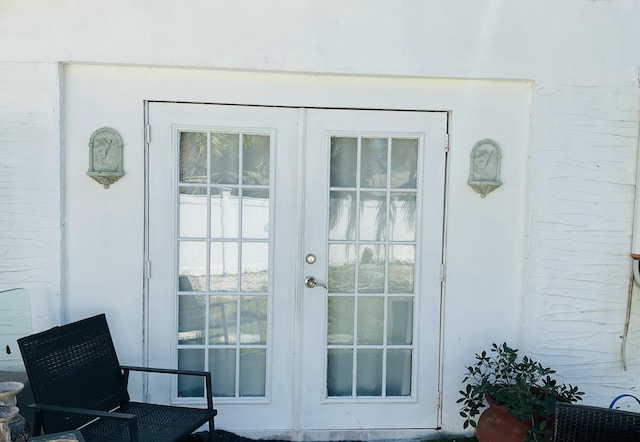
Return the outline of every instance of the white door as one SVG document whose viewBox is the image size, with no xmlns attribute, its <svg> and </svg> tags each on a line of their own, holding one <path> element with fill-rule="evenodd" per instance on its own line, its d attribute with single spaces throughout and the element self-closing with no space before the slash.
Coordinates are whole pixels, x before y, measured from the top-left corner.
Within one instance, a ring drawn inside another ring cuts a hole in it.
<svg viewBox="0 0 640 442">
<path fill-rule="evenodd" d="M 311 110 L 287 108 L 149 103 L 150 134 L 148 176 L 148 255 L 150 263 L 148 318 L 149 365 L 211 370 L 219 427 L 234 430 L 304 432 L 365 429 L 434 428 L 437 424 L 438 403 L 440 282 L 443 225 L 446 113 L 347 110 Z M 203 387 L 184 378 L 172 384 L 161 378 L 149 378 L 149 397 L 175 403 L 203 403 Z"/>
</svg>

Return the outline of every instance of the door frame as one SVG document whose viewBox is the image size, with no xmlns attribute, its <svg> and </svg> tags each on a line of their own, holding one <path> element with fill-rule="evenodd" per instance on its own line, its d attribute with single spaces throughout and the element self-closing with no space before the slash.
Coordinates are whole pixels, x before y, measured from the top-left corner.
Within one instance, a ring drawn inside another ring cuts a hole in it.
<svg viewBox="0 0 640 442">
<path fill-rule="evenodd" d="M 149 128 L 149 105 L 153 103 L 168 103 L 163 100 L 144 100 L 144 175 L 144 260 L 143 297 L 143 362 L 148 365 L 150 357 L 149 320 L 149 280 L 150 276 L 149 257 L 149 227 L 150 217 L 149 204 L 150 196 L 149 173 L 149 146 L 151 142 Z M 445 152 L 444 166 L 443 201 L 442 239 L 441 262 L 444 267 L 446 256 L 445 252 L 447 240 L 446 234 L 449 167 L 449 157 L 448 140 L 450 131 L 451 111 L 415 109 L 359 107 L 293 106 L 276 105 L 272 106 L 261 104 L 248 105 L 243 103 L 171 101 L 176 104 L 194 104 L 228 106 L 244 106 L 269 108 L 308 109 L 355 111 L 394 111 L 428 113 L 435 112 L 446 114 L 446 139 L 442 141 Z M 302 361 L 297 350 L 301 344 L 302 322 L 302 302 L 297 302 L 294 327 L 296 332 L 293 344 L 296 349 L 294 364 L 294 385 L 296 385 L 294 392 L 294 427 L 300 424 L 298 413 L 302 392 L 300 385 L 300 369 Z M 444 306 L 444 282 L 440 286 L 439 315 L 438 358 L 438 391 L 442 392 L 443 382 Z M 305 214 L 304 199 L 303 174 L 299 174 L 297 194 L 299 209 L 295 216 L 295 225 L 300 225 Z M 301 229 L 298 229 L 298 234 L 296 240 L 296 253 L 301 257 L 304 252 Z M 439 399 L 436 407 L 437 425 L 436 429 L 441 427 L 442 421 L 442 409 L 439 392 Z M 296 260 L 295 276 L 303 276 L 301 272 L 303 266 L 301 260 Z M 298 158 L 298 170 L 304 170 L 305 157 L 301 154 Z M 303 288 L 301 284 L 297 284 L 295 296 L 298 301 L 302 295 Z M 143 387 L 144 397 L 148 396 L 148 380 L 143 378 Z M 304 124 L 299 128 L 300 136 L 304 138 L 305 129 Z M 302 429 L 294 428 L 293 433 L 294 437 Z M 396 430 L 388 434 L 397 434 Z M 382 434 L 387 434 L 382 430 Z M 328 438 L 324 435 L 323 439 Z"/>
</svg>

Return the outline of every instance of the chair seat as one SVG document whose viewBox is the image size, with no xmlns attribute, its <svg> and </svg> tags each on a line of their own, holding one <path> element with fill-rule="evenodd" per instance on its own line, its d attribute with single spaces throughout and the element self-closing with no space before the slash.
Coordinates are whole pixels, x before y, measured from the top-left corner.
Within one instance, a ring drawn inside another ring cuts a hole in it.
<svg viewBox="0 0 640 442">
<path fill-rule="evenodd" d="M 198 427 L 206 423 L 213 417 L 211 411 L 204 409 L 168 406 L 133 402 L 128 402 L 114 411 L 136 415 L 138 420 L 139 436 L 140 442 L 158 442 L 181 441 L 187 439 L 190 433 L 186 428 Z M 86 442 L 111 442 L 115 440 L 125 440 L 129 437 L 127 425 L 110 419 L 99 419 L 80 429 Z"/>
</svg>

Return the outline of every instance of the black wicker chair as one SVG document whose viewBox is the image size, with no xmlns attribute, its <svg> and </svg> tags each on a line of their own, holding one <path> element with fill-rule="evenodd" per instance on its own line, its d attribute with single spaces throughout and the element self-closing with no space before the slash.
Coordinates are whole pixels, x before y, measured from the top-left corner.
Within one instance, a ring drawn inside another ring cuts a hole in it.
<svg viewBox="0 0 640 442">
<path fill-rule="evenodd" d="M 555 419 L 554 442 L 640 442 L 640 413 L 631 412 L 606 408 L 564 403 L 556 404 Z"/>
<path fill-rule="evenodd" d="M 215 411 L 213 407 L 211 373 L 205 372 L 123 366 L 119 364 L 105 315 L 102 314 L 19 339 L 18 342 L 36 403 L 32 405 L 36 412 L 34 426 L 34 436 L 39 435 L 42 426 L 47 434 L 79 429 L 87 442 L 165 442 L 187 440 L 190 434 L 205 424 L 209 424 L 209 438 L 213 440 Z M 130 401 L 127 386 L 130 371 L 193 376 L 201 376 L 206 390 L 207 408 L 195 408 L 150 404 Z"/>
</svg>

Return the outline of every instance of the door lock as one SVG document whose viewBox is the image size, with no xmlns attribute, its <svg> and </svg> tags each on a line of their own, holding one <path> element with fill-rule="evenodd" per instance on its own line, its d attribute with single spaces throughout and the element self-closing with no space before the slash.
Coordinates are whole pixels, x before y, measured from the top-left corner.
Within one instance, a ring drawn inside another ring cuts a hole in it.
<svg viewBox="0 0 640 442">
<path fill-rule="evenodd" d="M 309 288 L 313 288 L 318 286 L 324 288 L 328 290 L 328 288 L 326 284 L 317 281 L 316 277 L 312 276 L 306 276 L 304 280 L 305 287 Z"/>
</svg>

